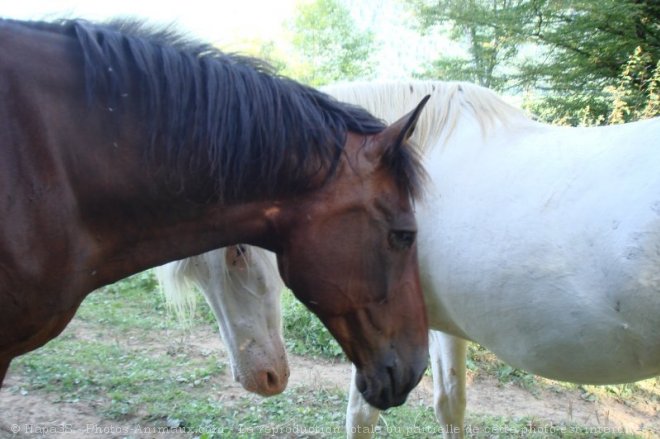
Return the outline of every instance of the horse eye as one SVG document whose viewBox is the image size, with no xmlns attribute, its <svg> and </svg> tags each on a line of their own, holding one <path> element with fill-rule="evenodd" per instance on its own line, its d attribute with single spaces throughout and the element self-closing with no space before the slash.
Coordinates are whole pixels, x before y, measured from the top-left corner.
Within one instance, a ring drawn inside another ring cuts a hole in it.
<svg viewBox="0 0 660 439">
<path fill-rule="evenodd" d="M 395 250 L 402 250 L 409 249 L 413 244 L 415 242 L 416 232 L 412 231 L 403 231 L 399 230 L 397 231 L 392 231 L 389 233 L 388 240 L 390 247 Z"/>
</svg>

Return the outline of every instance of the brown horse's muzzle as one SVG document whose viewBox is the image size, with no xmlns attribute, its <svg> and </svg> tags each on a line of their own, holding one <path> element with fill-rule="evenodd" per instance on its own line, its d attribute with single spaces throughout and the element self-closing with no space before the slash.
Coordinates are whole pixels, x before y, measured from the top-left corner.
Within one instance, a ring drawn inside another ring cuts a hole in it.
<svg viewBox="0 0 660 439">
<path fill-rule="evenodd" d="M 419 382 L 426 368 L 428 359 L 428 331 L 425 313 L 423 307 L 415 318 L 400 319 L 398 329 L 394 318 L 384 318 L 385 314 L 380 306 L 375 304 L 353 313 L 332 318 L 325 322 L 357 369 L 356 385 L 368 403 L 382 410 L 403 404 L 408 394 Z"/>
<path fill-rule="evenodd" d="M 428 350 L 420 349 L 408 355 L 406 359 L 401 359 L 395 350 L 391 349 L 383 355 L 381 359 L 372 367 L 362 369 L 358 367 L 356 378 L 356 385 L 358 389 L 369 404 L 381 410 L 385 410 L 391 407 L 402 405 L 406 400 L 409 393 L 420 381 L 427 366 Z"/>
</svg>

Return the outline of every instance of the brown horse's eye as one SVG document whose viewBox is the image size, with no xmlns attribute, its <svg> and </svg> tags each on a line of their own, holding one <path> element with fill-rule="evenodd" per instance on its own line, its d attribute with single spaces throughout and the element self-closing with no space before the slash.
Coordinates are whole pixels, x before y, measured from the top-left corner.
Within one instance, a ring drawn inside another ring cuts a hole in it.
<svg viewBox="0 0 660 439">
<path fill-rule="evenodd" d="M 395 250 L 405 250 L 410 248 L 413 244 L 415 242 L 416 232 L 412 231 L 405 231 L 399 230 L 397 231 L 392 231 L 389 233 L 388 240 L 390 247 Z"/>
</svg>

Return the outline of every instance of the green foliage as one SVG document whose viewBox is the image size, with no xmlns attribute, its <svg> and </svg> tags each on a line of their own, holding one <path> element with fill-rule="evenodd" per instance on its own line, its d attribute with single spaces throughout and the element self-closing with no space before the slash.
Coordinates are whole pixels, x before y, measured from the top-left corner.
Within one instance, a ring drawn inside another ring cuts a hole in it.
<svg viewBox="0 0 660 439">
<path fill-rule="evenodd" d="M 293 296 L 291 292 L 287 290 L 282 294 L 282 311 L 284 326 L 284 336 L 287 348 L 291 352 L 296 354 L 335 359 L 343 358 L 343 351 L 336 341 L 318 318 Z"/>
<path fill-rule="evenodd" d="M 638 46 L 656 60 L 660 54 L 660 29 L 658 21 L 660 14 L 660 6 L 656 1 L 634 0 L 603 0 L 596 2 L 589 0 L 535 0 L 527 2 L 527 24 L 524 32 L 529 35 L 531 41 L 541 45 L 549 51 L 549 56 L 544 59 L 537 59 L 530 62 L 530 80 L 536 81 L 547 80 L 552 89 L 558 91 L 585 88 L 591 91 L 600 91 L 604 86 L 611 85 L 621 72 L 620 69 Z M 655 62 L 651 62 L 650 67 L 654 68 Z"/>
<path fill-rule="evenodd" d="M 648 68 L 652 58 L 649 54 L 642 51 L 641 47 L 637 47 L 621 70 L 621 73 L 613 85 L 605 87 L 598 96 L 592 97 L 579 95 L 563 98 L 548 97 L 535 101 L 530 101 L 525 104 L 528 110 L 537 115 L 540 120 L 562 125 L 571 125 L 590 126 L 606 124 L 618 124 L 643 119 L 651 118 L 660 115 L 660 59 L 653 68 Z"/>
<path fill-rule="evenodd" d="M 658 115 L 658 96 L 657 67 L 660 60 L 660 3 L 654 0 L 439 0 L 408 0 L 415 10 L 424 28 L 440 25 L 449 25 L 454 39 L 468 42 L 470 56 L 468 60 L 438 58 L 426 73 L 444 79 L 468 80 L 498 90 L 508 89 L 531 91 L 541 96 L 529 107 L 543 119 L 571 125 L 617 123 Z"/>
<path fill-rule="evenodd" d="M 173 325 L 174 319 L 169 317 L 162 295 L 157 293 L 157 281 L 152 270 L 147 270 L 106 286 L 88 295 L 76 315 L 78 319 L 89 322 L 99 322 L 111 324 L 118 329 L 140 327 L 144 329 L 149 329 L 153 327 L 164 328 Z"/>
<path fill-rule="evenodd" d="M 147 270 L 131 276 L 105 287 L 105 291 L 117 291 L 123 294 L 132 295 L 136 294 L 140 295 L 144 292 L 148 292 L 155 291 L 158 285 L 154 272 L 151 270 Z"/>
<path fill-rule="evenodd" d="M 527 84 L 546 89 L 545 99 L 530 106 L 542 119 L 570 125 L 591 125 L 620 123 L 658 115 L 658 64 L 660 60 L 660 4 L 654 1 L 628 0 L 606 0 L 599 2 L 580 0 L 565 0 L 560 2 L 538 1 L 539 6 L 534 19 L 536 30 L 532 35 L 538 43 L 548 48 L 548 55 L 545 60 L 530 60 L 521 67 L 521 75 Z"/>
<path fill-rule="evenodd" d="M 491 352 L 479 344 L 473 343 L 468 343 L 467 358 L 466 366 L 470 373 L 494 376 L 502 383 L 514 383 L 533 393 L 538 391 L 536 377 L 520 369 L 515 368 L 501 361 Z"/>
<path fill-rule="evenodd" d="M 654 60 L 650 54 L 643 52 L 642 47 L 637 47 L 635 51 L 630 57 L 621 74 L 616 85 L 606 88 L 606 92 L 612 96 L 611 110 L 607 122 L 611 124 L 623 123 L 629 121 L 654 117 L 660 114 L 660 58 L 656 63 L 653 69 L 650 68 Z"/>
<path fill-rule="evenodd" d="M 469 58 L 462 58 L 441 56 L 430 64 L 421 76 L 437 78 L 445 80 L 460 80 L 472 82 L 496 90 L 503 90 L 508 84 L 508 73 L 503 67 L 514 59 L 518 53 L 521 40 L 522 17 L 518 12 L 525 0 L 442 0 L 429 2 L 425 0 L 409 0 L 416 12 L 424 29 L 439 25 L 448 25 L 450 30 L 450 38 L 467 43 Z"/>
<path fill-rule="evenodd" d="M 303 59 L 304 66 L 298 74 L 298 79 L 311 85 L 317 86 L 337 81 L 368 77 L 373 74 L 373 68 L 370 62 L 370 55 L 374 49 L 374 35 L 369 31 L 361 31 L 351 16 L 347 7 L 339 0 L 315 0 L 308 3 L 301 3 L 298 8 L 297 15 L 293 24 L 293 45 L 300 53 Z"/>
</svg>

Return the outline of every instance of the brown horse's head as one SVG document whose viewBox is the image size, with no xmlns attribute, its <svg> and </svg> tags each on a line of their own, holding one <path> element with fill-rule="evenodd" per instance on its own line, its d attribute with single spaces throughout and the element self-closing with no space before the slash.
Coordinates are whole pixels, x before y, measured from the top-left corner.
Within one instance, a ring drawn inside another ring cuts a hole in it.
<svg viewBox="0 0 660 439">
<path fill-rule="evenodd" d="M 425 102 L 423 101 L 418 108 L 377 135 L 360 136 L 349 133 L 344 153 L 336 173 L 317 193 L 296 200 L 285 244 L 278 256 L 280 271 L 285 282 L 299 299 L 319 317 L 338 341 L 349 358 L 358 368 L 357 386 L 371 405 L 382 409 L 402 404 L 410 390 L 418 383 L 427 364 L 427 320 L 418 275 L 415 239 L 416 227 L 411 197 L 415 187 L 418 169 L 413 153 L 406 141 Z M 288 216 L 284 205 L 281 212 L 274 207 L 273 216 Z"/>
</svg>

